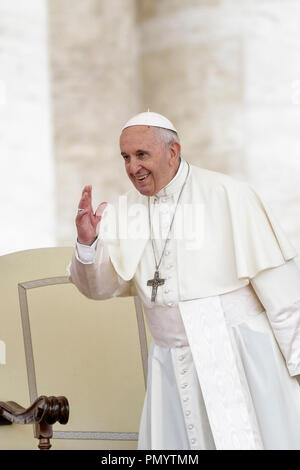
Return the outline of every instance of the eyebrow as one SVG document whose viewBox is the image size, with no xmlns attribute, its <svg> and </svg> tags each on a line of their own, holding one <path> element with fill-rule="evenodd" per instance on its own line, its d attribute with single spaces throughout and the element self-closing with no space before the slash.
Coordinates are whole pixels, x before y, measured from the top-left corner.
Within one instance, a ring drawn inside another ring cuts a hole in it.
<svg viewBox="0 0 300 470">
<path fill-rule="evenodd" d="M 136 149 L 136 153 L 142 152 L 148 154 L 150 153 L 146 150 L 142 149 L 138 149 L 137 151 Z M 122 157 L 123 156 L 128 154 L 125 152 L 121 152 Z"/>
</svg>

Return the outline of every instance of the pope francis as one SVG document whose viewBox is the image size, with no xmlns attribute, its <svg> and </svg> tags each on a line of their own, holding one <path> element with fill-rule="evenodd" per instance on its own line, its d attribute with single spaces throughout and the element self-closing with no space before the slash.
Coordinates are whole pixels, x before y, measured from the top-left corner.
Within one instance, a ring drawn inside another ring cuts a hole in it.
<svg viewBox="0 0 300 470">
<path fill-rule="evenodd" d="M 272 214 L 251 186 L 221 173 L 213 172 L 191 165 L 181 157 L 181 148 L 176 128 L 165 116 L 147 111 L 132 118 L 123 127 L 120 138 L 120 147 L 126 171 L 134 187 L 114 204 L 101 203 L 93 212 L 90 185 L 83 189 L 76 219 L 78 237 L 70 267 L 70 278 L 84 295 L 94 299 L 104 299 L 115 296 L 138 295 L 142 301 L 149 328 L 154 340 L 150 348 L 147 387 L 140 425 L 138 449 L 185 450 L 228 449 L 300 449 L 300 390 L 297 376 L 300 372 L 300 273 L 295 262 L 296 253 Z"/>
</svg>

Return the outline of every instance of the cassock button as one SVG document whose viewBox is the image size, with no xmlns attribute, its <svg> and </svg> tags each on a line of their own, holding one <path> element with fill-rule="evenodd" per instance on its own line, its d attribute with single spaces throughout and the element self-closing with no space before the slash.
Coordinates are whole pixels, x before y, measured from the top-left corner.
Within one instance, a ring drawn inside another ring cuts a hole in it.
<svg viewBox="0 0 300 470">
<path fill-rule="evenodd" d="M 180 355 L 178 359 L 181 361 L 183 360 L 185 356 L 183 355 L 181 355 L 181 357 Z"/>
<path fill-rule="evenodd" d="M 165 294 L 166 292 L 166 294 L 170 292 L 170 291 L 167 287 L 164 291 Z"/>
<path fill-rule="evenodd" d="M 182 390 L 183 389 L 187 387 L 187 383 L 183 383 L 181 386 Z"/>
<path fill-rule="evenodd" d="M 189 424 L 188 427 L 189 430 L 191 430 L 195 427 L 194 426 L 193 424 Z"/>
<path fill-rule="evenodd" d="M 173 266 L 174 265 L 170 264 L 167 266 L 167 269 L 171 269 Z"/>
<path fill-rule="evenodd" d="M 191 443 L 194 444 L 196 443 L 196 439 L 192 438 L 194 439 L 191 439 Z"/>
<path fill-rule="evenodd" d="M 190 416 L 191 413 L 188 409 L 185 413 L 186 416 Z"/>
<path fill-rule="evenodd" d="M 184 397 L 183 399 L 183 403 L 184 401 L 185 403 L 189 401 L 189 397 Z"/>
<path fill-rule="evenodd" d="M 183 369 L 181 372 L 182 376 L 183 375 L 188 371 L 185 369 Z"/>
<path fill-rule="evenodd" d="M 165 251 L 165 256 L 167 256 L 171 253 L 169 251 Z"/>
<path fill-rule="evenodd" d="M 170 302 L 168 304 L 169 308 L 170 307 L 174 306 L 174 303 Z"/>
</svg>

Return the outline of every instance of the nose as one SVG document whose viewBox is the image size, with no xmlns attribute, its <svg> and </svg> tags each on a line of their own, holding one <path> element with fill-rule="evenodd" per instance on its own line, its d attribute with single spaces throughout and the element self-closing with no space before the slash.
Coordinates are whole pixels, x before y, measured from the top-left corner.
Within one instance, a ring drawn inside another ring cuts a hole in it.
<svg viewBox="0 0 300 470">
<path fill-rule="evenodd" d="M 137 159 L 133 157 L 133 159 L 131 156 L 129 167 L 129 173 L 133 175 L 137 174 L 138 172 L 142 167 L 140 163 Z"/>
</svg>

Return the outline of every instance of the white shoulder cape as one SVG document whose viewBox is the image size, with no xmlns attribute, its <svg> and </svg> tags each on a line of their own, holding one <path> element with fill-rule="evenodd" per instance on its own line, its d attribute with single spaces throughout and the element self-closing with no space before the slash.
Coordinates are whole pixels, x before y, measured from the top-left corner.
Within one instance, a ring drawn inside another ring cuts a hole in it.
<svg viewBox="0 0 300 470">
<path fill-rule="evenodd" d="M 179 239 L 177 245 L 177 266 L 181 301 L 218 295 L 243 287 L 258 273 L 266 269 L 278 266 L 295 257 L 297 254 L 271 212 L 264 204 L 251 186 L 223 174 L 202 169 L 191 165 L 191 170 L 181 198 L 181 206 L 196 205 L 201 209 L 201 217 L 198 221 L 201 225 L 201 233 L 197 244 L 190 243 L 185 239 Z M 107 246 L 112 263 L 119 276 L 127 281 L 134 277 L 139 263 L 143 261 L 143 254 L 149 237 L 147 207 L 148 199 L 133 189 L 122 197 L 122 204 L 108 205 L 106 219 L 108 226 L 113 224 L 115 230 L 113 235 L 101 227 L 100 235 Z M 150 266 L 148 280 L 153 274 L 153 266 Z M 186 226 L 189 222 L 183 218 L 182 225 Z M 140 236 L 134 229 L 140 228 Z"/>
</svg>

